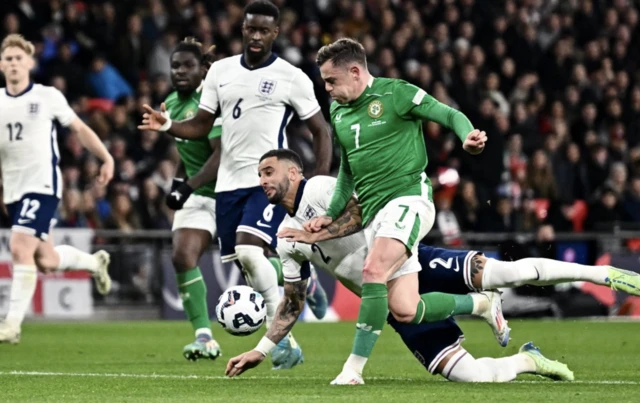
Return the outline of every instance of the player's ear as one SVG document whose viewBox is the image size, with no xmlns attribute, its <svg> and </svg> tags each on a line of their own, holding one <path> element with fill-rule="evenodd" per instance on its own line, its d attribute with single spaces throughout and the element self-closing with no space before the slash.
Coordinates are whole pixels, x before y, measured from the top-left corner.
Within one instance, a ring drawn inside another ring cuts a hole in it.
<svg viewBox="0 0 640 403">
<path fill-rule="evenodd" d="M 27 59 L 27 64 L 29 72 L 30 71 L 34 69 L 36 64 L 35 59 L 33 56 L 29 56 Z"/>
<path fill-rule="evenodd" d="M 274 29 L 274 38 L 275 40 L 278 36 L 279 32 L 279 28 L 277 25 Z"/>
<path fill-rule="evenodd" d="M 349 69 L 349 72 L 350 74 L 356 81 L 360 79 L 360 72 L 361 72 L 359 67 L 357 64 L 353 64 Z"/>
</svg>

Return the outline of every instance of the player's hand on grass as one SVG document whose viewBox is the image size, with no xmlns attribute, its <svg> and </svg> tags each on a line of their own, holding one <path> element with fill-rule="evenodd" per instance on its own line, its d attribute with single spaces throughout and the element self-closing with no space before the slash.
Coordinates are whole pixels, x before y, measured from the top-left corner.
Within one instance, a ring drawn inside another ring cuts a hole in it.
<svg viewBox="0 0 640 403">
<path fill-rule="evenodd" d="M 168 116 L 165 103 L 161 103 L 161 111 L 157 111 L 152 109 L 149 105 L 145 104 L 143 106 L 146 112 L 143 115 L 142 125 L 137 126 L 139 130 L 148 130 L 159 131 L 164 124 L 168 121 Z"/>
<path fill-rule="evenodd" d="M 109 159 L 104 161 L 100 168 L 99 174 L 97 178 L 97 183 L 101 186 L 107 186 L 112 179 L 114 175 L 114 162 L 112 158 Z"/>
<path fill-rule="evenodd" d="M 485 144 L 487 140 L 487 136 L 485 132 L 475 129 L 469 134 L 463 144 L 463 149 L 471 154 L 475 155 L 480 153 L 484 150 Z"/>
<path fill-rule="evenodd" d="M 316 217 L 310 220 L 303 224 L 303 228 L 307 231 L 313 233 L 318 232 L 333 222 L 332 218 L 328 216 L 319 216 L 321 217 Z"/>
<path fill-rule="evenodd" d="M 314 233 L 303 230 L 291 228 L 284 228 L 277 233 L 277 237 L 286 239 L 289 242 L 298 242 L 306 244 L 312 244 L 317 242 L 317 238 Z"/>
<path fill-rule="evenodd" d="M 177 186 L 173 189 L 174 184 L 172 184 L 172 191 L 166 196 L 165 200 L 166 204 L 170 209 L 174 210 L 178 210 L 182 209 L 185 203 L 189 197 L 195 190 L 185 180 L 175 185 Z M 174 183 L 179 181 L 174 178 Z"/>
<path fill-rule="evenodd" d="M 255 350 L 251 350 L 240 355 L 232 358 L 229 361 L 226 368 L 225 373 L 228 377 L 236 376 L 241 374 L 247 370 L 255 367 L 263 361 L 265 357 L 261 352 Z"/>
</svg>

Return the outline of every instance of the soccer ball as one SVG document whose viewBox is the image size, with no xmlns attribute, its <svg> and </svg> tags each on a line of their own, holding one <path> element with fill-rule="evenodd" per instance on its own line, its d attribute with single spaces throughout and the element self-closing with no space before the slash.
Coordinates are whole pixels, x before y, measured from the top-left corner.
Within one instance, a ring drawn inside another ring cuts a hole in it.
<svg viewBox="0 0 640 403">
<path fill-rule="evenodd" d="M 223 292 L 219 299 L 216 309 L 217 320 L 226 331 L 234 335 L 241 336 L 247 336 L 257 331 L 265 321 L 266 315 L 266 309 L 264 300 L 260 293 L 247 286 L 234 286 Z"/>
</svg>

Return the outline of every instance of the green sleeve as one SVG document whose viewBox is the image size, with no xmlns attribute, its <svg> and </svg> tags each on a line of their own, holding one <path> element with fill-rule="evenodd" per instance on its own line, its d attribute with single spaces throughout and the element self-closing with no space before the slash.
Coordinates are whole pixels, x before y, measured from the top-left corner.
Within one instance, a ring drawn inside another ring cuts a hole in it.
<svg viewBox="0 0 640 403">
<path fill-rule="evenodd" d="M 328 208 L 326 214 L 334 220 L 343 212 L 346 207 L 348 202 L 353 194 L 355 186 L 350 166 L 347 157 L 346 151 L 342 145 L 340 146 L 341 152 L 341 161 L 338 175 L 335 190 Z"/>
<path fill-rule="evenodd" d="M 221 137 L 222 129 L 221 123 L 221 119 L 217 118 L 215 121 L 213 126 L 211 130 L 208 135 L 209 140 Z"/>
<path fill-rule="evenodd" d="M 414 119 L 429 120 L 437 123 L 451 130 L 464 142 L 469 133 L 475 129 L 467 117 L 462 113 L 440 102 L 418 87 L 401 80 L 398 80 L 393 93 L 394 104 L 397 112 L 400 116 L 406 119 Z"/>
</svg>

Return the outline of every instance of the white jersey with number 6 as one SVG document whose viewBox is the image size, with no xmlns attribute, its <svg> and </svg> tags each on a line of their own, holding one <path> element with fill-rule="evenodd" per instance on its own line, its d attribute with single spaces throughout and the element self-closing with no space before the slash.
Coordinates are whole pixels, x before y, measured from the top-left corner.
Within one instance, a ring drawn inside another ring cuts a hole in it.
<svg viewBox="0 0 640 403">
<path fill-rule="evenodd" d="M 278 240 L 277 252 L 282 261 L 284 279 L 288 282 L 294 282 L 307 278 L 309 262 L 316 267 L 327 271 L 353 292 L 360 296 L 362 284 L 362 273 L 367 252 L 367 245 L 364 232 L 360 231 L 349 236 L 323 241 L 310 245 L 297 242 L 293 243 L 283 239 Z M 330 203 L 336 184 L 336 178 L 325 176 L 316 176 L 300 185 L 296 199 L 295 212 L 293 216 L 287 214 L 278 229 L 287 228 L 302 229 L 304 223 L 314 217 L 324 215 Z M 414 267 L 406 267 L 398 270 L 390 279 L 396 278 L 416 271 Z"/>
<path fill-rule="evenodd" d="M 213 64 L 206 76 L 199 107 L 214 114 L 219 110 L 222 121 L 221 159 L 215 192 L 223 192 L 260 186 L 257 169 L 260 157 L 269 150 L 280 148 L 287 148 L 285 129 L 295 111 L 301 120 L 306 120 L 318 112 L 320 107 L 315 97 L 312 82 L 301 70 L 275 55 L 256 68 L 250 68 L 244 61 L 243 54 L 223 59 Z"/>
<path fill-rule="evenodd" d="M 61 197 L 62 189 L 62 179 L 58 163 L 60 158 L 57 142 L 57 136 L 54 120 L 67 127 L 76 116 L 62 93 L 53 87 L 31 83 L 27 89 L 20 94 L 12 96 L 3 87 L 0 94 L 0 159 L 4 192 L 4 204 L 19 201 L 25 193 L 36 193 Z"/>
</svg>

